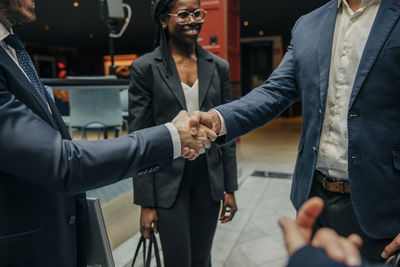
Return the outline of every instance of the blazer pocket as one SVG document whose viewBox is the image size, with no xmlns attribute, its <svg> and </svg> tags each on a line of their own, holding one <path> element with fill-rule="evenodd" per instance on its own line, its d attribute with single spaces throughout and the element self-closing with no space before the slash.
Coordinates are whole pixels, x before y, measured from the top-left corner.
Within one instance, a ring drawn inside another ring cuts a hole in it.
<svg viewBox="0 0 400 267">
<path fill-rule="evenodd" d="M 394 151 L 392 152 L 393 158 L 393 164 L 395 169 L 400 171 L 400 151 Z"/>
<path fill-rule="evenodd" d="M 393 46 L 386 48 L 385 53 L 385 55 L 400 55 L 400 44 L 399 44 L 395 46 Z"/>
<path fill-rule="evenodd" d="M 46 251 L 46 236 L 45 231 L 41 229 L 34 230 L 5 236 L 0 236 L 0 257 L 2 264 L 9 265 L 15 264 L 22 263 L 26 261 L 38 258 L 43 255 Z"/>
</svg>

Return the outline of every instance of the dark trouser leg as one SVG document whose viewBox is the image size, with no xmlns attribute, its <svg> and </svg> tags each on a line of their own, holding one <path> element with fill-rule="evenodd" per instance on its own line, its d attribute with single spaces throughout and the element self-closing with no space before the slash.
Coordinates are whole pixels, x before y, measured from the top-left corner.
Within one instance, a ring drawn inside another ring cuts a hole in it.
<svg viewBox="0 0 400 267">
<path fill-rule="evenodd" d="M 326 227 L 334 229 L 340 236 L 347 236 L 354 233 L 358 234 L 363 240 L 363 245 L 360 249 L 362 256 L 372 263 L 376 263 L 383 262 L 380 255 L 383 250 L 393 239 L 373 239 L 367 236 L 362 230 L 359 224 L 353 209 L 350 197 L 350 194 L 343 194 L 326 191 L 320 183 L 315 181 L 312 188 L 310 196 L 319 196 L 324 200 L 325 206 L 321 215 L 317 220 L 313 228 L 314 234 L 319 228 Z"/>
<path fill-rule="evenodd" d="M 169 209 L 157 208 L 158 218 L 158 227 L 163 253 L 165 267 L 190 267 L 191 261 L 191 256 L 190 225 L 190 205 L 189 186 L 188 181 L 186 181 L 184 176 L 175 204 Z"/>
<path fill-rule="evenodd" d="M 220 208 L 220 201 L 214 201 L 211 196 L 210 188 L 206 164 L 205 160 L 197 165 L 195 170 L 198 174 L 196 183 L 197 183 L 192 192 L 191 219 L 191 235 L 192 267 L 211 267 L 211 249 L 214 236 L 218 219 L 218 215 Z"/>
</svg>

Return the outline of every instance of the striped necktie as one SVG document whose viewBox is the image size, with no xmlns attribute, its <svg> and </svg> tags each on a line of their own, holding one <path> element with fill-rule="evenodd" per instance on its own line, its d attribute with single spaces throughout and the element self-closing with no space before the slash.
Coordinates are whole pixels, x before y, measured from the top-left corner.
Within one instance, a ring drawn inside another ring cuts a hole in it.
<svg viewBox="0 0 400 267">
<path fill-rule="evenodd" d="M 4 39 L 5 43 L 14 49 L 16 53 L 17 59 L 19 64 L 26 74 L 30 80 L 33 86 L 44 102 L 47 104 L 47 101 L 45 95 L 43 86 L 35 69 L 33 63 L 24 46 L 18 37 L 14 34 L 10 34 L 9 36 Z"/>
</svg>

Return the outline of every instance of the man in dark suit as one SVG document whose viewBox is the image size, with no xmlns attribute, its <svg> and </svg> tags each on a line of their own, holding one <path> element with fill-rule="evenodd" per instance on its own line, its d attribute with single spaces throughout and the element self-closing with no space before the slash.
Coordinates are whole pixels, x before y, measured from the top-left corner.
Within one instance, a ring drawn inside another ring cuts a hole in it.
<svg viewBox="0 0 400 267">
<path fill-rule="evenodd" d="M 194 149 L 182 152 L 183 156 L 190 157 L 198 152 L 207 140 L 207 136 L 216 137 L 211 131 L 204 130 L 202 138 L 194 139 L 189 132 L 189 116 L 187 112 L 182 112 L 170 123 L 146 129 L 112 140 L 94 142 L 84 141 L 72 141 L 57 109 L 48 92 L 44 89 L 29 57 L 22 44 L 12 31 L 13 25 L 35 21 L 35 3 L 30 0 L 0 0 L 0 200 L 0 266 L 27 267 L 67 267 L 86 266 L 85 253 L 85 244 L 87 229 L 87 205 L 84 191 L 112 183 L 128 177 L 153 173 L 165 168 L 172 163 L 173 158 L 180 157 L 182 144 Z"/>
<path fill-rule="evenodd" d="M 297 210 L 311 196 L 315 195 L 323 198 L 328 205 L 314 227 L 331 227 L 344 236 L 356 232 L 364 239 L 362 254 L 372 261 L 380 261 L 381 252 L 384 259 L 400 247 L 400 236 L 391 243 L 400 232 L 400 217 L 396 211 L 400 205 L 400 140 L 399 135 L 400 99 L 400 0 L 332 0 L 323 6 L 300 18 L 293 28 L 291 43 L 280 65 L 264 84 L 239 100 L 216 108 L 211 112 L 197 114 L 194 118 L 225 134 L 225 141 L 229 141 L 267 123 L 279 115 L 299 97 L 303 102 L 303 126 L 291 194 L 291 200 Z"/>
</svg>

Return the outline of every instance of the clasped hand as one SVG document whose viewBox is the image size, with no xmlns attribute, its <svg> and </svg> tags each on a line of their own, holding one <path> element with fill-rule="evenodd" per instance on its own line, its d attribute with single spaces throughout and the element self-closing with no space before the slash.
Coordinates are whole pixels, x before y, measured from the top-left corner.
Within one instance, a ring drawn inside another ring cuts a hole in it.
<svg viewBox="0 0 400 267">
<path fill-rule="evenodd" d="M 212 127 L 212 123 L 206 119 L 202 119 L 202 112 L 195 112 L 191 115 L 186 111 L 180 111 L 177 115 L 172 122 L 178 131 L 181 143 L 181 156 L 187 159 L 192 160 L 196 159 L 198 156 L 211 146 L 210 142 L 214 141 L 217 137 L 216 130 Z"/>
</svg>

